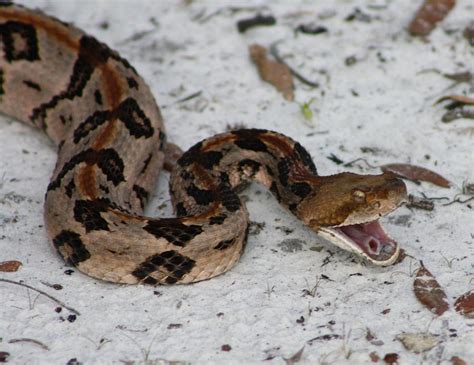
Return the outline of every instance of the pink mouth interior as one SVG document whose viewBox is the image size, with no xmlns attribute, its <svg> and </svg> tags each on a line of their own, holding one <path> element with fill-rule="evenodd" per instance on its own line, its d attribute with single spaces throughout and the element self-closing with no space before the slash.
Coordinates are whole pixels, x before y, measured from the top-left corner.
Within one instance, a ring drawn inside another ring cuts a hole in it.
<svg viewBox="0 0 474 365">
<path fill-rule="evenodd" d="M 391 258 L 395 253 L 397 249 L 397 242 L 395 241 L 387 235 L 378 221 L 367 222 L 369 223 L 338 227 L 337 229 L 350 239 L 366 254 L 371 258 L 378 261 L 385 261 Z"/>
</svg>

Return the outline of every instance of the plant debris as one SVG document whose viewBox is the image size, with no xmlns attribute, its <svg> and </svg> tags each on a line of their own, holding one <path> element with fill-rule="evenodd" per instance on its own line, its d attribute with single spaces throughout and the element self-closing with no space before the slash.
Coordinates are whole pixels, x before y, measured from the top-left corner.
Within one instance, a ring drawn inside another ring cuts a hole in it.
<svg viewBox="0 0 474 365">
<path fill-rule="evenodd" d="M 304 344 L 303 347 L 293 355 L 291 357 L 287 358 L 283 358 L 285 362 L 286 365 L 292 365 L 297 363 L 301 361 L 302 355 L 304 351 Z"/>
<path fill-rule="evenodd" d="M 4 282 L 8 283 L 25 287 L 38 293 L 54 301 L 61 306 L 76 314 L 76 315 L 80 315 L 80 313 L 76 310 L 71 307 L 68 306 L 59 300 L 55 298 L 49 294 L 45 292 L 28 285 L 21 282 L 18 282 L 11 280 L 0 278 L 0 282 Z"/>
<path fill-rule="evenodd" d="M 268 59 L 267 55 L 267 51 L 262 45 L 254 44 L 249 47 L 250 55 L 258 70 L 261 78 L 265 81 L 273 85 L 277 90 L 281 92 L 286 100 L 293 101 L 294 99 L 294 95 L 293 90 L 294 88 L 292 76 L 288 66 L 278 62 Z"/>
<path fill-rule="evenodd" d="M 413 289 L 418 301 L 430 310 L 430 311 L 439 316 L 443 314 L 449 307 L 446 294 L 430 271 L 425 268 L 422 261 L 420 261 L 420 267 L 417 272 L 415 277 Z"/>
<path fill-rule="evenodd" d="M 408 198 L 408 202 L 406 205 L 407 208 L 412 208 L 430 211 L 434 210 L 434 202 L 428 199 L 415 196 L 409 193 Z"/>
<path fill-rule="evenodd" d="M 434 172 L 423 167 L 418 166 L 409 164 L 396 163 L 392 164 L 388 164 L 380 166 L 381 170 L 385 172 L 391 172 L 400 177 L 414 181 L 423 181 L 430 182 L 438 186 L 446 188 L 450 188 L 452 184 L 451 182 L 440 175 Z"/>
<path fill-rule="evenodd" d="M 474 98 L 462 95 L 447 95 L 449 96 L 444 96 L 439 99 L 434 103 L 437 104 L 443 101 L 447 100 L 451 100 L 456 102 L 462 105 L 474 105 Z"/>
<path fill-rule="evenodd" d="M 305 34 L 314 35 L 320 34 L 329 32 L 327 28 L 323 26 L 319 26 L 312 24 L 301 24 L 294 30 Z"/>
<path fill-rule="evenodd" d="M 431 349 L 437 345 L 439 341 L 435 336 L 429 333 L 422 332 L 418 333 L 403 333 L 396 336 L 396 339 L 400 341 L 407 350 L 415 353 L 419 353 L 427 351 Z"/>
<path fill-rule="evenodd" d="M 389 353 L 384 356 L 384 362 L 389 365 L 395 365 L 399 364 L 398 359 L 399 359 L 399 355 L 396 353 Z"/>
<path fill-rule="evenodd" d="M 22 265 L 21 261 L 11 260 L 10 261 L 6 261 L 0 262 L 0 272 L 16 272 Z"/>
<path fill-rule="evenodd" d="M 474 290 L 465 293 L 458 298 L 455 303 L 455 310 L 459 313 L 467 317 L 468 318 L 474 318 Z"/>
<path fill-rule="evenodd" d="M 12 339 L 8 341 L 8 343 L 12 343 L 27 342 L 37 345 L 43 349 L 48 351 L 50 350 L 48 346 L 37 340 L 28 338 L 20 338 L 18 339 Z"/>
<path fill-rule="evenodd" d="M 414 18 L 410 24 L 408 29 L 411 34 L 415 36 L 425 36 L 429 35 L 432 30 L 436 27 L 436 24 L 444 19 L 455 5 L 455 0 L 425 0 L 424 2 L 417 12 Z"/>
<path fill-rule="evenodd" d="M 468 25 L 467 25 L 463 32 L 463 35 L 470 45 L 474 47 L 474 22 L 472 22 Z"/>
<path fill-rule="evenodd" d="M 341 335 L 335 334 L 328 334 L 324 335 L 318 336 L 307 341 L 308 344 L 312 346 L 313 342 L 320 341 L 327 341 L 335 339 L 341 339 L 342 337 Z"/>
<path fill-rule="evenodd" d="M 0 363 L 4 363 L 8 362 L 8 359 L 10 355 L 8 352 L 0 351 Z"/>
<path fill-rule="evenodd" d="M 259 14 L 258 14 L 254 17 L 245 19 L 237 21 L 237 27 L 239 32 L 242 33 L 246 31 L 251 28 L 258 26 L 271 26 L 276 24 L 276 20 L 273 16 L 269 15 L 270 16 L 266 16 Z"/>
<path fill-rule="evenodd" d="M 302 83 L 315 88 L 319 87 L 319 83 L 309 80 L 285 62 L 285 61 L 280 55 L 278 51 L 277 44 L 280 42 L 274 42 L 270 47 L 270 53 L 275 59 L 277 61 L 282 64 L 286 65 L 289 69 L 292 75 Z"/>
<path fill-rule="evenodd" d="M 467 362 L 465 361 L 461 358 L 457 356 L 452 356 L 450 360 L 453 365 L 467 365 Z"/>
<path fill-rule="evenodd" d="M 463 118 L 468 119 L 474 119 L 474 110 L 467 110 L 462 108 L 458 108 L 456 109 L 447 111 L 442 117 L 442 119 L 441 119 L 443 123 L 448 123 L 453 121 L 454 120 Z"/>
</svg>

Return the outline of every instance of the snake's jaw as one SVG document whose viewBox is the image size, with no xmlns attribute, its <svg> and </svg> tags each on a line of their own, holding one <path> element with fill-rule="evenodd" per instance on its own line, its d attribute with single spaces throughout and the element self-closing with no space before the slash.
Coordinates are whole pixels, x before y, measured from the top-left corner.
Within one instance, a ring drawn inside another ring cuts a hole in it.
<svg viewBox="0 0 474 365">
<path fill-rule="evenodd" d="M 392 264 L 397 260 L 400 250 L 398 243 L 386 234 L 378 220 L 367 223 L 337 227 L 320 227 L 316 233 L 329 241 L 333 244 L 345 250 L 352 252 L 374 264 L 380 266 L 388 266 Z"/>
<path fill-rule="evenodd" d="M 398 257 L 400 250 L 398 243 L 387 234 L 379 222 L 379 218 L 388 214 L 395 210 L 406 200 L 407 194 L 406 187 L 403 181 L 397 178 L 393 174 L 371 175 L 359 175 L 348 173 L 344 173 L 328 177 L 333 186 L 342 186 L 336 194 L 329 184 L 322 195 L 321 189 L 307 200 L 301 204 L 300 214 L 306 218 L 306 222 L 316 233 L 342 249 L 352 252 L 372 263 L 379 266 L 387 266 L 393 264 Z M 332 196 L 332 201 L 339 201 L 339 204 L 333 204 L 331 209 L 322 209 L 316 203 L 322 199 L 317 195 Z"/>
</svg>

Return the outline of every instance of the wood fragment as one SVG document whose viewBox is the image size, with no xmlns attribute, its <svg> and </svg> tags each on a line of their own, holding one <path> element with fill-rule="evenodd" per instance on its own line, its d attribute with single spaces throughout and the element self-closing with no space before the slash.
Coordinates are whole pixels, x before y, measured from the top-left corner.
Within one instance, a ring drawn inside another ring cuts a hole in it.
<svg viewBox="0 0 474 365">
<path fill-rule="evenodd" d="M 21 261 L 11 260 L 10 261 L 6 261 L 0 262 L 0 272 L 16 272 L 22 265 Z"/>
<path fill-rule="evenodd" d="M 391 172 L 400 177 L 415 181 L 423 181 L 430 182 L 438 186 L 446 188 L 450 188 L 452 184 L 451 182 L 440 175 L 432 171 L 422 167 L 409 164 L 395 163 L 393 164 L 388 164 L 380 166 L 381 170 L 385 172 Z"/>
<path fill-rule="evenodd" d="M 283 94 L 284 98 L 290 101 L 294 101 L 294 96 L 293 89 L 294 89 L 292 76 L 288 66 L 268 59 L 267 55 L 267 51 L 262 45 L 254 44 L 249 47 L 251 58 L 256 65 L 261 78 L 265 81 L 271 84 L 279 91 Z"/>
<path fill-rule="evenodd" d="M 456 2 L 455 0 L 425 0 L 424 2 L 417 12 L 414 18 L 410 24 L 408 29 L 411 34 L 415 36 L 427 36 L 435 28 L 437 23 L 443 20 L 448 14 L 454 6 Z"/>
<path fill-rule="evenodd" d="M 433 313 L 439 316 L 443 314 L 449 307 L 449 306 L 446 294 L 430 271 L 425 268 L 422 261 L 420 261 L 420 267 L 417 272 L 414 282 L 413 288 L 415 295 L 420 303 L 421 303 Z"/>
<path fill-rule="evenodd" d="M 237 21 L 237 27 L 239 32 L 242 33 L 246 31 L 251 28 L 258 26 L 271 26 L 276 24 L 276 19 L 272 16 L 266 16 L 259 14 L 258 14 L 254 17 L 245 19 Z"/>
<path fill-rule="evenodd" d="M 11 280 L 0 278 L 0 282 L 4 282 L 8 283 L 25 287 L 29 289 L 37 292 L 41 294 L 55 302 L 61 306 L 78 315 L 80 315 L 80 313 L 76 310 L 68 306 L 59 300 L 47 293 L 41 290 L 35 288 L 29 285 L 25 284 L 21 282 L 18 282 Z"/>
<path fill-rule="evenodd" d="M 458 298 L 455 303 L 455 310 L 462 315 L 463 315 L 468 318 L 474 318 L 474 290 L 472 290 L 465 293 Z"/>
</svg>

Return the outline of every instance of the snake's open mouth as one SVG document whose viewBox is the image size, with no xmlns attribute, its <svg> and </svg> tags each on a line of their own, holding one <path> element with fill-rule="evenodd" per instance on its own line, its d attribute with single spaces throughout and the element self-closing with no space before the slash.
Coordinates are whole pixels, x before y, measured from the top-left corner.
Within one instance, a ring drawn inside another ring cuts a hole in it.
<svg viewBox="0 0 474 365">
<path fill-rule="evenodd" d="M 319 234 L 334 244 L 346 250 L 352 251 L 364 256 L 374 264 L 384 266 L 391 265 L 397 259 L 399 252 L 399 246 L 397 242 L 387 235 L 378 220 L 375 220 L 370 222 L 359 224 L 336 227 L 328 228 L 329 227 L 320 228 Z"/>
</svg>

